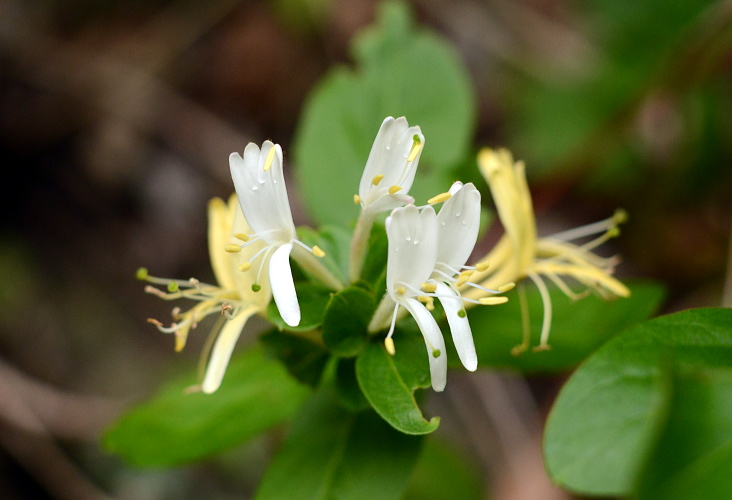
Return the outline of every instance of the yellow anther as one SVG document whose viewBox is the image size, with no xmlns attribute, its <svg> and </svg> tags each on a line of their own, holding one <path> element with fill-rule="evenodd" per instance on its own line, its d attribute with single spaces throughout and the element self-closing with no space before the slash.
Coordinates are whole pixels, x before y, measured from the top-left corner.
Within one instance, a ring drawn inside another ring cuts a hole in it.
<svg viewBox="0 0 732 500">
<path fill-rule="evenodd" d="M 250 237 L 247 235 L 243 233 L 237 233 L 233 235 L 235 236 L 234 237 L 240 240 L 245 242 L 249 241 Z"/>
<path fill-rule="evenodd" d="M 387 351 L 391 356 L 395 356 L 395 347 L 393 339 L 390 337 L 386 337 L 384 341 L 384 344 Z"/>
<path fill-rule="evenodd" d="M 490 264 L 487 262 L 482 262 L 475 265 L 476 270 L 481 272 L 486 270 L 488 269 Z"/>
<path fill-rule="evenodd" d="M 506 297 L 485 297 L 480 299 L 479 300 L 480 304 L 485 305 L 497 305 L 502 304 L 508 302 L 509 299 Z"/>
<path fill-rule="evenodd" d="M 383 179 L 384 178 L 384 174 L 379 174 L 375 176 L 374 176 L 371 182 L 374 186 L 378 186 L 379 184 Z"/>
<path fill-rule="evenodd" d="M 463 271 L 459 274 L 456 284 L 455 282 L 456 286 L 460 286 L 467 282 L 471 276 L 474 272 L 473 270 L 465 270 L 467 271 Z"/>
<path fill-rule="evenodd" d="M 440 203 L 445 201 L 452 197 L 452 194 L 448 192 L 444 192 L 442 193 L 437 195 L 429 199 L 428 202 L 429 205 Z"/>
<path fill-rule="evenodd" d="M 358 194 L 354 194 L 353 197 L 353 201 L 355 205 L 357 205 L 361 203 L 362 199 Z"/>
<path fill-rule="evenodd" d="M 263 169 L 264 171 L 268 171 L 271 167 L 275 156 L 275 149 L 277 149 L 273 146 L 269 151 L 267 156 L 265 160 Z"/>
<path fill-rule="evenodd" d="M 426 304 L 426 309 L 429 311 L 433 311 L 435 308 L 434 301 L 431 301 Z"/>
<path fill-rule="evenodd" d="M 506 292 L 511 290 L 516 286 L 516 282 L 509 282 L 505 284 L 498 287 L 498 291 L 501 292 Z"/>
<path fill-rule="evenodd" d="M 388 192 L 393 195 L 402 189 L 402 187 L 397 185 L 394 185 L 389 188 Z"/>
<path fill-rule="evenodd" d="M 617 227 L 612 227 L 608 230 L 606 234 L 607 238 L 614 238 L 619 236 L 620 235 L 620 231 L 619 227 L 615 226 Z"/>
<path fill-rule="evenodd" d="M 431 293 L 435 292 L 437 288 L 437 284 L 433 283 L 426 282 L 421 284 L 421 289 L 426 292 Z"/>
<path fill-rule="evenodd" d="M 614 214 L 613 217 L 613 222 L 616 224 L 622 224 L 626 222 L 628 218 L 628 216 L 627 212 L 623 209 L 617 209 Z"/>
<path fill-rule="evenodd" d="M 240 245 L 232 244 L 227 244 L 225 247 L 225 251 L 231 253 L 237 253 L 241 251 L 242 249 Z"/>
<path fill-rule="evenodd" d="M 252 264 L 249 262 L 244 262 L 238 266 L 239 271 L 240 271 L 244 272 L 249 270 L 251 268 Z"/>
<path fill-rule="evenodd" d="M 421 303 L 426 303 L 430 302 L 431 299 L 432 298 L 426 295 L 421 295 L 416 297 L 418 301 L 423 302 Z"/>
<path fill-rule="evenodd" d="M 406 162 L 411 162 L 415 160 L 420 151 L 422 147 L 422 143 L 419 136 L 415 135 L 413 138 L 414 141 Z"/>
<path fill-rule="evenodd" d="M 186 333 L 182 333 L 178 331 L 174 331 L 175 337 L 175 346 L 174 348 L 175 352 L 181 352 L 185 346 L 186 345 L 187 337 L 187 331 Z"/>
<path fill-rule="evenodd" d="M 312 251 L 315 256 L 321 258 L 325 256 L 326 254 L 321 248 L 316 245 L 315 244 L 312 248 Z"/>
<path fill-rule="evenodd" d="M 395 290 L 398 295 L 404 295 L 406 292 L 406 288 L 402 286 L 403 287 L 397 287 L 396 290 Z"/>
</svg>

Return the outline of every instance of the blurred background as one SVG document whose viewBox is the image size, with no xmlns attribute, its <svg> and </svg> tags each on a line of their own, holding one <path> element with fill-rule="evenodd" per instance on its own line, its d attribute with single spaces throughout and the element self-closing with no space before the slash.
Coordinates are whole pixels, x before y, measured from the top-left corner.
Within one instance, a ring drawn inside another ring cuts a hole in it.
<svg viewBox="0 0 732 500">
<path fill-rule="evenodd" d="M 153 393 L 162 381 L 195 365 L 206 334 L 193 335 L 185 352 L 174 354 L 172 337 L 161 335 L 145 318 L 167 318 L 170 305 L 144 294 L 134 275 L 140 265 L 159 276 L 212 280 L 206 244 L 206 202 L 213 196 L 226 197 L 233 191 L 226 157 L 249 143 L 272 139 L 289 151 L 306 95 L 330 67 L 350 63 L 349 44 L 354 34 L 374 21 L 378 3 L 373 0 L 170 1 L 0 0 L 0 146 L 4 168 L 0 246 L 0 498 L 122 498 L 126 499 L 245 498 L 253 492 L 279 437 L 264 437 L 207 463 L 173 470 L 136 470 L 102 451 L 99 433 L 125 408 Z M 510 147 L 516 157 L 526 160 L 542 234 L 602 219 L 623 206 L 631 216 L 614 248 L 624 257 L 619 275 L 657 279 L 669 288 L 665 312 L 700 306 L 732 306 L 729 241 L 732 225 L 732 1 L 666 0 L 573 2 L 566 0 L 417 0 L 410 3 L 418 23 L 450 40 L 469 72 L 477 94 L 477 130 L 474 146 Z M 539 444 L 541 424 L 563 377 L 535 377 L 531 379 L 485 373 L 472 380 L 455 373 L 447 395 L 432 402 L 443 415 L 443 433 L 474 465 L 486 498 L 570 498 L 551 487 L 542 468 Z M 294 199 L 296 224 L 309 221 Z M 296 178 L 289 180 L 290 194 L 297 197 Z M 492 401 L 477 410 L 473 401 Z"/>
</svg>

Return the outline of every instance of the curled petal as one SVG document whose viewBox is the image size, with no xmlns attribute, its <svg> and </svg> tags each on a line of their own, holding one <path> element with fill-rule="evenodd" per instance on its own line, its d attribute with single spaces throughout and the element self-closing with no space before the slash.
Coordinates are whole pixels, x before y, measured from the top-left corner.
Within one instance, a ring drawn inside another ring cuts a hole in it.
<svg viewBox="0 0 732 500">
<path fill-rule="evenodd" d="M 432 386 L 433 390 L 439 392 L 443 391 L 446 385 L 447 367 L 447 359 L 444 341 L 438 325 L 433 317 L 422 304 L 415 299 L 410 298 L 400 302 L 410 313 L 414 318 L 423 334 L 428 354 Z"/>
<path fill-rule="evenodd" d="M 277 248 L 271 257 L 269 264 L 269 271 L 270 281 L 273 297 L 281 316 L 286 324 L 290 326 L 297 326 L 301 320 L 301 315 L 289 261 L 289 257 L 292 249 L 292 244 L 286 244 Z"/>
<path fill-rule="evenodd" d="M 463 365 L 468 371 L 476 371 L 478 361 L 471 329 L 467 315 L 459 315 L 460 311 L 464 311 L 462 298 L 449 287 L 443 283 L 436 283 L 437 287 L 436 292 L 443 307 L 449 324 L 453 340 L 459 357 Z"/>
</svg>

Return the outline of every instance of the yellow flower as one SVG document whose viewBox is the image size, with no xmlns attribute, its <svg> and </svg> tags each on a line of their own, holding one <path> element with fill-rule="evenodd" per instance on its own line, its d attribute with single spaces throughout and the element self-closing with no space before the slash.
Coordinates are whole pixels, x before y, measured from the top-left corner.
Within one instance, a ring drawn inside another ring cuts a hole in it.
<svg viewBox="0 0 732 500">
<path fill-rule="evenodd" d="M 543 238 L 538 238 L 533 208 L 525 174 L 524 162 L 515 162 L 510 152 L 504 149 L 494 150 L 485 148 L 478 155 L 479 169 L 489 185 L 505 234 L 496 245 L 481 261 L 490 264 L 487 269 L 474 272 L 470 280 L 488 289 L 496 289 L 509 282 L 515 282 L 527 277 L 535 283 L 540 292 L 545 310 L 539 349 L 548 349 L 548 339 L 551 322 L 551 301 L 543 277 L 547 278 L 568 296 L 575 299 L 582 295 L 573 292 L 562 278 L 571 278 L 606 298 L 618 296 L 627 297 L 631 294 L 628 288 L 612 276 L 617 259 L 600 257 L 591 251 L 595 248 L 620 233 L 617 226 L 626 219 L 624 211 L 617 211 L 613 217 L 590 225 Z M 584 245 L 575 245 L 569 241 L 599 233 L 603 234 Z M 485 294 L 478 288 L 465 289 L 464 296 L 475 299 Z M 520 352 L 528 348 L 528 339 L 525 332 L 524 342 L 514 352 Z"/>
<path fill-rule="evenodd" d="M 220 385 L 234 347 L 243 328 L 250 317 L 265 310 L 271 298 L 266 266 L 259 265 L 255 279 L 246 272 L 251 266 L 251 259 L 267 245 L 264 241 L 256 241 L 242 247 L 241 251 L 233 252 L 226 250 L 233 245 L 238 247 L 251 231 L 241 211 L 236 195 L 232 195 L 227 205 L 220 197 L 209 201 L 208 212 L 209 229 L 208 236 L 209 251 L 213 270 L 218 285 L 204 284 L 195 279 L 185 280 L 173 280 L 150 276 L 145 269 L 138 270 L 138 278 L 155 285 L 162 285 L 166 287 L 165 291 L 150 285 L 144 290 L 165 300 L 184 298 L 199 301 L 196 305 L 183 313 L 177 306 L 172 312 L 174 323 L 167 327 L 156 320 L 149 320 L 162 332 L 176 334 L 176 351 L 183 350 L 189 333 L 203 318 L 216 313 L 223 315 L 224 322 L 216 335 L 200 388 L 204 393 L 213 393 Z"/>
</svg>

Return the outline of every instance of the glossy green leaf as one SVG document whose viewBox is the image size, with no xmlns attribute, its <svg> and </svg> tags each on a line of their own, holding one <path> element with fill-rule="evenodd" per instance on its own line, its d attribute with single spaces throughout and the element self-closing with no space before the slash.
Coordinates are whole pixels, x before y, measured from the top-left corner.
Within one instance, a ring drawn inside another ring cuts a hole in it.
<svg viewBox="0 0 732 500">
<path fill-rule="evenodd" d="M 168 466 L 191 462 L 236 446 L 292 416 L 297 410 L 309 391 L 291 378 L 279 363 L 266 357 L 258 346 L 231 360 L 219 391 L 209 395 L 198 393 L 186 394 L 185 389 L 195 383 L 195 376 L 187 376 L 171 384 L 149 401 L 134 408 L 120 418 L 107 432 L 104 438 L 105 447 L 131 464 L 139 466 Z"/>
<path fill-rule="evenodd" d="M 550 351 L 536 352 L 528 351 L 518 356 L 512 355 L 510 350 L 521 343 L 523 329 L 518 291 L 513 291 L 505 295 L 510 299 L 508 303 L 496 306 L 476 306 L 468 311 L 480 365 L 516 368 L 526 372 L 547 372 L 565 370 L 577 365 L 607 340 L 621 331 L 650 317 L 659 307 L 664 295 L 663 287 L 656 284 L 639 282 L 627 283 L 632 293 L 629 299 L 620 298 L 610 301 L 606 301 L 596 296 L 590 296 L 574 302 L 558 290 L 551 289 L 553 317 L 549 342 L 552 347 Z M 544 310 L 539 293 L 530 283 L 526 283 L 527 298 L 532 337 L 532 346 L 538 345 Z M 447 357 L 452 365 L 460 364 L 455 354 Z"/>
<path fill-rule="evenodd" d="M 372 295 L 360 287 L 353 286 L 344 289 L 333 295 L 325 310 L 323 321 L 322 335 L 325 346 L 334 354 L 341 357 L 354 357 L 364 348 L 368 341 L 368 334 L 366 330 L 370 320 L 376 308 L 376 304 Z"/>
<path fill-rule="evenodd" d="M 273 330 L 262 335 L 260 339 L 266 350 L 270 355 L 277 358 L 282 362 L 293 377 L 302 382 L 313 387 L 318 385 L 329 358 L 328 352 L 318 343 L 314 335 L 312 339 L 275 330 Z"/>
<path fill-rule="evenodd" d="M 294 149 L 300 185 L 311 216 L 320 223 L 332 223 L 345 226 L 358 216 L 358 208 L 352 204 L 352 195 L 358 191 L 359 183 L 371 146 L 381 123 L 388 116 L 406 116 L 410 124 L 419 124 L 425 136 L 425 146 L 411 194 L 421 203 L 438 193 L 448 190 L 452 180 L 451 170 L 468 151 L 475 123 L 475 99 L 468 74 L 454 51 L 445 40 L 433 33 L 414 27 L 407 6 L 402 3 L 384 3 L 376 25 L 358 35 L 352 48 L 357 69 L 337 68 L 329 73 L 308 98 L 296 136 Z"/>
<path fill-rule="evenodd" d="M 420 437 L 405 435 L 394 430 L 372 411 L 352 413 L 342 408 L 330 391 L 324 390 L 315 394 L 295 419 L 287 440 L 268 468 L 255 498 L 259 500 L 283 499 L 316 500 L 326 499 L 335 500 L 378 500 L 400 499 L 407 484 L 411 471 L 418 458 L 422 441 Z"/>
<path fill-rule="evenodd" d="M 322 322 L 324 311 L 328 303 L 333 292 L 328 288 L 320 284 L 304 282 L 300 282 L 296 284 L 296 291 L 301 312 L 301 318 L 300 323 L 296 326 L 290 326 L 285 323 L 280 314 L 274 301 L 271 301 L 267 309 L 267 316 L 270 321 L 281 330 L 300 332 L 312 330 L 319 327 Z"/>
<path fill-rule="evenodd" d="M 650 456 L 658 435 L 669 414 L 673 385 L 669 366 L 680 364 L 701 367 L 719 367 L 732 365 L 732 309 L 697 309 L 658 318 L 638 325 L 613 338 L 586 361 L 563 387 L 549 417 L 544 438 L 545 463 L 552 478 L 566 489 L 596 495 L 624 495 L 631 492 L 643 465 Z"/>
<path fill-rule="evenodd" d="M 456 499 L 465 500 L 487 500 L 483 489 L 480 466 L 465 455 L 460 453 L 445 443 L 430 437 L 426 441 L 403 500 L 452 500 Z"/>
<path fill-rule="evenodd" d="M 375 410 L 390 424 L 396 429 L 407 434 L 426 434 L 435 431 L 439 424 L 439 417 L 433 417 L 429 421 L 425 420 L 414 396 L 414 391 L 419 388 L 425 388 L 430 386 L 429 366 L 424 342 L 419 334 L 398 330 L 395 334 L 396 342 L 396 355 L 392 356 L 387 353 L 381 342 L 371 342 L 359 356 L 356 363 L 356 372 L 359 384 L 366 398 Z"/>
<path fill-rule="evenodd" d="M 653 452 L 653 456 L 644 471 L 637 496 L 644 500 L 682 500 L 696 498 L 707 500 L 728 500 L 732 491 L 732 369 L 718 369 L 702 370 L 681 369 L 675 373 L 668 421 L 659 441 Z"/>
<path fill-rule="evenodd" d="M 366 399 L 358 384 L 355 365 L 356 363 L 356 358 L 340 358 L 336 368 L 335 389 L 340 403 L 347 409 L 351 411 L 360 411 L 370 407 L 369 403 Z"/>
</svg>

